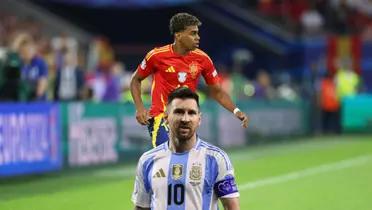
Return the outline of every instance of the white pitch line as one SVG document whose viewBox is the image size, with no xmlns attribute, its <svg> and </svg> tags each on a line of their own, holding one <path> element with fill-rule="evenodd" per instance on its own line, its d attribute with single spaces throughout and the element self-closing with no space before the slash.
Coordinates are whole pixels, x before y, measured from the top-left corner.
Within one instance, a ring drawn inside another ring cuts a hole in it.
<svg viewBox="0 0 372 210">
<path fill-rule="evenodd" d="M 278 176 L 271 177 L 259 180 L 252 182 L 245 183 L 238 186 L 238 190 L 245 190 L 254 189 L 259 187 L 281 183 L 289 181 L 298 179 L 309 176 L 323 173 L 333 171 L 349 168 L 354 166 L 361 165 L 371 160 L 372 160 L 372 155 L 362 156 L 356 158 L 344 160 L 332 163 L 326 164 L 321 165 L 316 167 L 304 169 L 304 170 L 295 171 L 290 173 Z"/>
</svg>

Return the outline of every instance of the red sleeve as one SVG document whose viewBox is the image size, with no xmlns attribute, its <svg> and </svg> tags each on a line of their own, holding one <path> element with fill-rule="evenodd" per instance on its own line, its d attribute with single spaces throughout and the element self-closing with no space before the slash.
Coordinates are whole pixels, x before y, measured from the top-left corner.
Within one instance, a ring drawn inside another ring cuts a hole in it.
<svg viewBox="0 0 372 210">
<path fill-rule="evenodd" d="M 208 85 L 213 85 L 219 83 L 219 77 L 217 71 L 210 58 L 208 57 L 204 57 L 203 55 L 203 59 L 202 68 L 203 66 L 202 74 L 205 80 Z"/>
<path fill-rule="evenodd" d="M 151 51 L 150 51 L 138 66 L 137 69 L 138 74 L 142 77 L 145 78 L 151 74 L 155 71 L 154 64 L 154 60 L 153 52 L 155 50 L 153 50 Z"/>
</svg>

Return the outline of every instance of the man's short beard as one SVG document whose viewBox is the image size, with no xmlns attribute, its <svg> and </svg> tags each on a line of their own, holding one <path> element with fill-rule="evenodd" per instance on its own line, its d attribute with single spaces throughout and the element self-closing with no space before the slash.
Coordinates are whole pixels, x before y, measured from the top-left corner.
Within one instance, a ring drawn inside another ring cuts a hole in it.
<svg viewBox="0 0 372 210">
<path fill-rule="evenodd" d="M 176 130 L 175 135 L 175 137 L 179 140 L 177 141 L 183 142 L 181 141 L 186 141 L 192 138 L 195 132 L 190 132 L 189 135 L 182 135 L 178 132 Z"/>
</svg>

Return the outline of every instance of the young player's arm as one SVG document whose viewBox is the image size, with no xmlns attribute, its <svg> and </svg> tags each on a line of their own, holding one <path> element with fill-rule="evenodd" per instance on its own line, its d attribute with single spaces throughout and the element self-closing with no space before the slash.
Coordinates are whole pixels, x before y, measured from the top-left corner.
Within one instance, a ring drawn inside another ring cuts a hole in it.
<svg viewBox="0 0 372 210">
<path fill-rule="evenodd" d="M 130 83 L 130 89 L 131 93 L 136 109 L 136 118 L 139 124 L 140 123 L 141 125 L 145 125 L 149 124 L 149 117 L 148 110 L 146 110 L 141 97 L 141 83 L 144 78 L 146 78 L 138 74 L 138 68 L 133 74 Z"/>
<path fill-rule="evenodd" d="M 234 198 L 221 198 L 221 201 L 223 205 L 224 209 L 225 210 L 240 210 L 239 201 L 240 200 L 236 197 Z"/>
<path fill-rule="evenodd" d="M 154 67 L 153 69 L 154 63 L 154 58 L 151 58 L 154 53 L 154 50 L 151 50 L 146 56 L 133 74 L 130 83 L 130 89 L 131 93 L 136 109 L 136 118 L 138 122 L 142 125 L 148 125 L 150 117 L 148 111 L 144 106 L 141 96 L 141 82 L 148 76 L 153 73 Z"/>
<path fill-rule="evenodd" d="M 231 112 L 233 112 L 236 117 L 242 121 L 242 126 L 245 128 L 249 127 L 248 126 L 248 122 L 249 120 L 246 114 L 236 107 L 231 98 L 222 88 L 220 83 L 219 80 L 218 74 L 212 61 L 206 54 L 204 54 L 202 63 L 203 69 L 202 74 L 209 88 L 211 95 L 211 97 L 217 101 L 219 103 L 226 109 Z"/>
</svg>

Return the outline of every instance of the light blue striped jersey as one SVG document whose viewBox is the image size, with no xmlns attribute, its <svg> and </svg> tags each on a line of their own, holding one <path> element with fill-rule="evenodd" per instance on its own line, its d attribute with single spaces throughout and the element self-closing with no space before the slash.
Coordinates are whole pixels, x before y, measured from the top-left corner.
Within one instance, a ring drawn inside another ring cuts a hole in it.
<svg viewBox="0 0 372 210">
<path fill-rule="evenodd" d="M 198 138 L 196 145 L 189 151 L 184 153 L 173 153 L 168 147 L 167 142 L 143 154 L 138 163 L 134 191 L 132 195 L 132 201 L 137 206 L 154 210 L 218 210 L 218 198 L 239 197 L 239 193 L 235 184 L 233 167 L 226 153 L 217 147 L 211 145 Z"/>
</svg>

